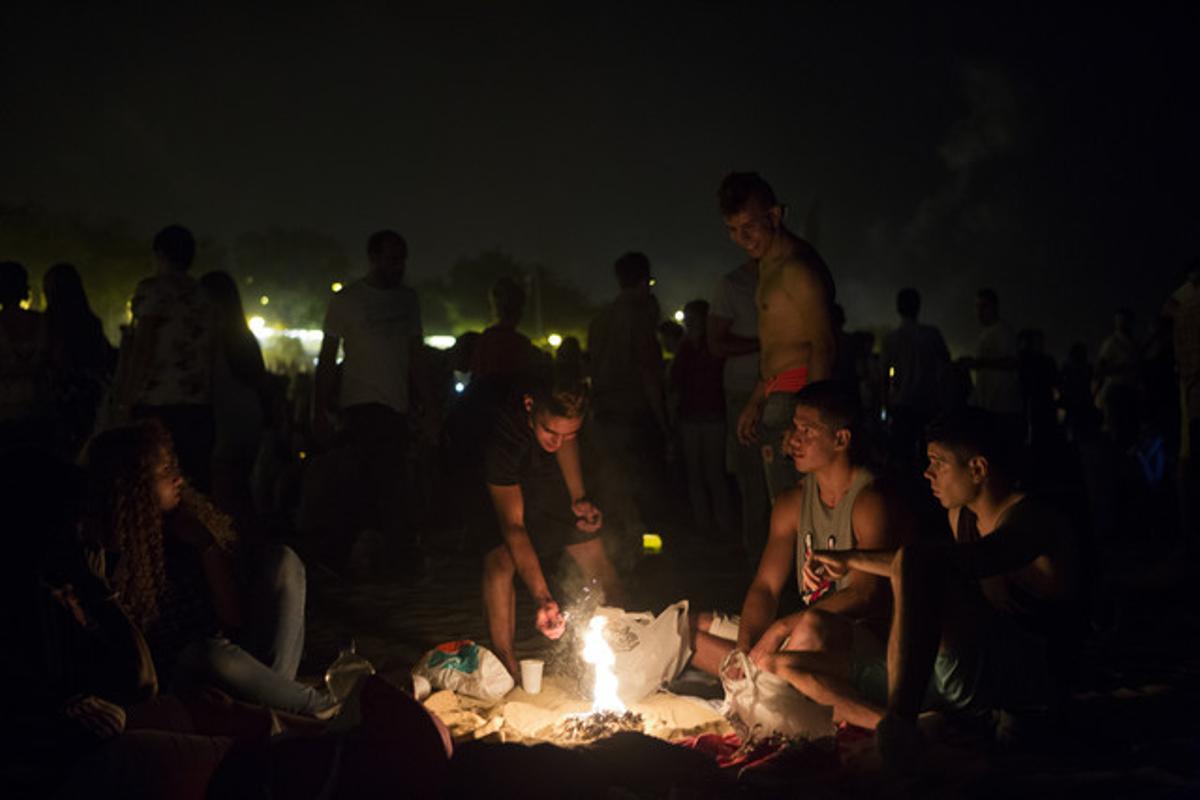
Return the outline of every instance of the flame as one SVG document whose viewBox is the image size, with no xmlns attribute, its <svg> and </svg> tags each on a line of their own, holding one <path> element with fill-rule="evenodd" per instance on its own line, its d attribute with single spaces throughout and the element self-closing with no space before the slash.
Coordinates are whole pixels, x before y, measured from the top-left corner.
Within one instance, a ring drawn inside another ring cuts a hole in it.
<svg viewBox="0 0 1200 800">
<path fill-rule="evenodd" d="M 603 616 L 597 615 L 590 620 L 587 633 L 584 635 L 583 660 L 594 666 L 595 678 L 592 709 L 593 713 L 607 711 L 622 713 L 627 709 L 618 696 L 618 680 L 613 669 L 615 662 L 615 654 L 603 636 L 606 620 Z"/>
</svg>

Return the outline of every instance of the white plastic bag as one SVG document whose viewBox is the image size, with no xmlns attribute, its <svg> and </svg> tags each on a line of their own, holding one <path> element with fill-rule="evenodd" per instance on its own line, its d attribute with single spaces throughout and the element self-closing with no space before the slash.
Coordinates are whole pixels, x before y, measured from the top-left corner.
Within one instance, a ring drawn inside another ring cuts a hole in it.
<svg viewBox="0 0 1200 800">
<path fill-rule="evenodd" d="M 614 607 L 601 607 L 595 613 L 606 618 L 605 638 L 614 651 L 615 657 L 614 671 L 618 678 L 618 694 L 623 703 L 629 705 L 640 701 L 677 676 L 682 671 L 691 655 L 688 625 L 688 602 L 684 600 L 671 605 L 656 617 L 646 612 L 628 612 Z"/>
<path fill-rule="evenodd" d="M 751 662 L 745 653 L 734 650 L 723 660 L 719 674 L 726 693 L 726 705 L 747 728 L 751 737 L 758 738 L 777 734 L 792 740 L 811 740 L 834 735 L 835 729 L 832 717 L 832 708 L 817 704 L 799 692 L 786 681 L 771 673 L 761 670 Z"/>
<path fill-rule="evenodd" d="M 444 689 L 485 700 L 497 700 L 505 696 L 515 686 L 513 678 L 495 654 L 470 640 L 442 643 L 423 656 L 412 671 L 414 677 L 423 677 L 435 688 Z"/>
</svg>

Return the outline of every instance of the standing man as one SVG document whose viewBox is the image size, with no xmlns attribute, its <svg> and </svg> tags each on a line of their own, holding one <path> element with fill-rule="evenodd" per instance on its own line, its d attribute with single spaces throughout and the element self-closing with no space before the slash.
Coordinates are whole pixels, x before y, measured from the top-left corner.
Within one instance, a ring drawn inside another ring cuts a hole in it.
<svg viewBox="0 0 1200 800">
<path fill-rule="evenodd" d="M 423 365 L 423 334 L 417 293 L 403 283 L 408 251 L 405 239 L 393 230 L 383 230 L 370 235 L 367 244 L 369 273 L 330 298 L 323 328 L 324 334 L 315 377 L 314 434 L 319 441 L 329 442 L 333 436 L 335 417 L 359 464 L 363 526 L 390 534 L 394 545 L 405 535 L 405 499 L 412 496 L 405 488 L 405 457 L 410 441 L 410 394 L 415 388 L 429 415 L 434 413 L 433 395 Z M 337 355 L 342 346 L 345 354 L 338 377 Z"/>
<path fill-rule="evenodd" d="M 586 496 L 580 462 L 578 437 L 587 407 L 586 384 L 577 381 L 554 386 L 544 382 L 522 397 L 518 407 L 506 409 L 498 416 L 485 444 L 483 463 L 485 484 L 495 516 L 491 519 L 475 519 L 474 523 L 499 532 L 486 538 L 482 590 L 486 617 L 493 649 L 515 678 L 519 671 L 513 647 L 515 628 L 515 602 L 514 577 L 519 574 L 537 605 L 535 625 L 549 639 L 558 639 L 565 630 L 565 619 L 549 588 L 542 567 L 543 558 L 559 558 L 564 551 L 574 559 L 585 577 L 597 579 L 609 604 L 619 604 L 621 588 L 600 536 L 602 513 Z"/>
<path fill-rule="evenodd" d="M 916 289 L 906 287 L 897 294 L 896 307 L 901 319 L 900 325 L 885 337 L 883 343 L 883 373 L 885 380 L 885 395 L 891 426 L 892 452 L 906 464 L 916 461 L 925 425 L 934 418 L 939 410 L 942 393 L 941 384 L 949 364 L 949 352 L 938 327 L 918 322 L 921 299 Z"/>
<path fill-rule="evenodd" d="M 759 379 L 738 420 L 738 438 L 743 444 L 759 443 L 771 501 L 796 484 L 796 470 L 781 450 L 783 436 L 792 428 L 793 394 L 809 382 L 831 378 L 836 353 L 832 316 L 834 285 L 830 271 L 812 245 L 792 233 L 783 224 L 784 211 L 768 183 L 756 173 L 730 173 L 722 182 L 718 192 L 719 207 L 731 239 L 760 264 L 756 297 L 760 354 Z"/>
<path fill-rule="evenodd" d="M 978 292 L 976 302 L 977 315 L 982 329 L 977 340 L 976 357 L 961 359 L 962 365 L 974 370 L 974 388 L 970 404 L 996 414 L 1010 435 L 1017 436 L 1019 441 L 1024 441 L 1023 418 L 1023 403 L 1019 379 L 1016 336 L 1011 326 L 999 317 L 998 296 L 994 290 L 986 288 Z"/>
<path fill-rule="evenodd" d="M 157 273 L 137 284 L 131 303 L 132 320 L 128 339 L 123 343 L 116 381 L 118 409 L 123 417 L 159 419 L 170 432 L 184 476 L 201 491 L 209 490 L 212 452 L 215 444 L 215 422 L 212 400 L 212 378 L 215 354 L 214 309 L 198 282 L 187 273 L 193 261 L 196 247 L 192 232 L 179 225 L 171 225 L 159 231 L 152 242 Z"/>
<path fill-rule="evenodd" d="M 756 295 L 759 267 L 757 259 L 747 259 L 738 267 L 721 277 L 713 291 L 707 332 L 710 353 L 724 359 L 723 382 L 726 404 L 726 462 L 736 479 L 741 499 L 741 540 L 750 562 L 756 564 L 764 546 L 770 513 L 770 504 L 760 453 L 757 447 L 739 442 L 737 423 L 758 382 L 760 371 Z"/>
<path fill-rule="evenodd" d="M 665 371 L 656 332 L 660 307 L 650 291 L 650 262 L 644 253 L 632 252 L 622 255 L 613 266 L 620 291 L 614 301 L 601 310 L 588 327 L 588 347 L 591 363 L 596 452 L 602 457 L 601 476 L 602 501 L 623 537 L 622 545 L 644 532 L 649 505 L 665 496 L 660 488 L 665 446 L 671 439 L 665 403 Z"/>
</svg>

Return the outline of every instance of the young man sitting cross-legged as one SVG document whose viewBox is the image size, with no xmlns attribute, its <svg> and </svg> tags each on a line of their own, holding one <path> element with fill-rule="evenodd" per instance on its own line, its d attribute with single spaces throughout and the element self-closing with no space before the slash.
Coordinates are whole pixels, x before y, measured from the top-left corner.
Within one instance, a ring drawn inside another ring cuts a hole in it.
<svg viewBox="0 0 1200 800">
<path fill-rule="evenodd" d="M 763 665 L 780 649 L 824 653 L 851 672 L 857 652 L 882 653 L 890 611 L 887 578 L 856 569 L 830 575 L 809 555 L 814 547 L 831 548 L 895 549 L 901 541 L 899 529 L 906 518 L 894 500 L 878 486 L 872 473 L 859 463 L 858 401 L 848 388 L 830 380 L 810 384 L 796 394 L 792 429 L 785 446 L 798 471 L 805 473 L 799 484 L 781 495 L 774 504 L 768 541 L 754 579 L 746 595 L 739 620 L 716 614 L 699 614 L 694 621 L 694 667 L 715 675 L 727 653 L 735 649 L 748 653 L 752 662 Z M 807 608 L 776 620 L 780 596 L 793 568 Z"/>
<path fill-rule="evenodd" d="M 993 415 L 979 409 L 967 409 L 932 425 L 928 435 L 929 465 L 925 474 L 937 499 L 948 511 L 955 544 L 908 546 L 895 550 L 816 551 L 813 558 L 833 576 L 856 570 L 891 579 L 895 610 L 886 654 L 888 691 L 885 700 L 847 691 L 847 675 L 836 662 L 807 654 L 783 652 L 771 658 L 766 666 L 855 724 L 876 729 L 879 751 L 891 764 L 910 764 L 919 740 L 914 720 L 933 689 L 933 702 L 948 710 L 979 717 L 1000 709 L 1016 713 L 1049 707 L 1055 696 L 1049 653 L 1072 627 L 1077 574 L 1074 541 L 1065 518 L 1044 502 L 1015 488 L 1007 444 Z M 836 689 L 820 695 L 810 693 L 814 681 Z"/>
</svg>

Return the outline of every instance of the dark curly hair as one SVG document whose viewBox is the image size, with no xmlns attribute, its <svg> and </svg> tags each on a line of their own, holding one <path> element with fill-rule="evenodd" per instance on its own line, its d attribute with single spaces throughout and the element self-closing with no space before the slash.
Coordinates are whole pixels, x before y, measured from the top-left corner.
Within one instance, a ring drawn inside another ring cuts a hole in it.
<svg viewBox="0 0 1200 800">
<path fill-rule="evenodd" d="M 112 582 L 126 610 L 138 624 L 144 624 L 156 618 L 159 612 L 158 600 L 166 584 L 163 542 L 163 516 L 155 485 L 155 472 L 165 457 L 174 465 L 176 458 L 170 434 L 159 420 L 147 420 L 135 424 L 111 429 L 96 436 L 88 444 L 82 459 L 88 475 L 87 509 L 93 527 L 92 536 L 107 547 L 121 553 L 121 560 Z M 229 517 L 221 512 L 204 496 L 185 483 L 181 493 L 181 510 L 192 515 L 209 531 L 218 545 L 228 550 L 234 547 L 236 536 Z"/>
</svg>

